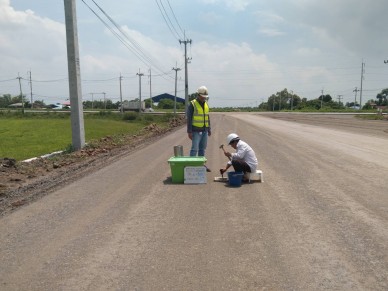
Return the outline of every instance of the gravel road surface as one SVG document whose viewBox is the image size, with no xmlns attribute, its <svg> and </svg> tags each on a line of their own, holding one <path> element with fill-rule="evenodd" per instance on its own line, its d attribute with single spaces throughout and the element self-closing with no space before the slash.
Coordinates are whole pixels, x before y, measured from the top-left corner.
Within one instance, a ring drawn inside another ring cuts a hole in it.
<svg viewBox="0 0 388 291">
<path fill-rule="evenodd" d="M 213 134 L 210 138 L 206 157 L 212 172 L 207 174 L 208 184 L 192 185 L 171 184 L 171 169 L 167 161 L 173 154 L 173 145 L 182 144 L 187 155 L 190 143 L 183 127 L 146 147 L 124 156 L 119 160 L 56 191 L 0 219 L 0 290 L 388 290 L 388 121 L 371 122 L 357 120 L 351 116 L 326 116 L 278 114 L 214 113 L 212 117 Z M 236 188 L 212 180 L 227 161 L 219 147 L 230 132 L 236 132 L 256 150 L 265 183 L 244 184 Z"/>
</svg>

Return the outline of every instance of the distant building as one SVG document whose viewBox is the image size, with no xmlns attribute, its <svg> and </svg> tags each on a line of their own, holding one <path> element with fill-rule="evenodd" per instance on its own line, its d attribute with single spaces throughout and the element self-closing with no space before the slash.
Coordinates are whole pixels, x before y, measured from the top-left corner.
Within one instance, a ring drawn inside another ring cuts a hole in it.
<svg viewBox="0 0 388 291">
<path fill-rule="evenodd" d="M 165 93 L 152 97 L 152 101 L 153 103 L 157 103 L 161 101 L 159 100 L 165 99 L 169 99 L 173 101 L 174 101 L 175 97 L 176 96 L 166 93 Z M 181 103 L 185 103 L 185 99 L 178 97 L 176 97 L 176 101 Z"/>
<path fill-rule="evenodd" d="M 21 103 L 16 103 L 8 105 L 8 107 L 15 108 L 22 108 L 23 106 L 23 104 Z"/>
</svg>

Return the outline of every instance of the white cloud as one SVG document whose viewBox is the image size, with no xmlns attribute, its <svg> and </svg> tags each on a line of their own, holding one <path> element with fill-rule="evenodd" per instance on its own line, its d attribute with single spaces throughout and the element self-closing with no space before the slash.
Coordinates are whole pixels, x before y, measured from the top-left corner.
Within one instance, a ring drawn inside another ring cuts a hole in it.
<svg viewBox="0 0 388 291">
<path fill-rule="evenodd" d="M 321 53 L 320 49 L 316 48 L 299 47 L 296 51 L 296 54 L 300 56 L 306 57 L 317 56 L 321 54 Z"/>
<path fill-rule="evenodd" d="M 265 34 L 264 35 L 272 37 L 275 36 L 279 36 L 284 34 L 284 32 L 278 30 L 273 28 L 261 28 L 257 31 L 261 34 Z"/>
<path fill-rule="evenodd" d="M 65 52 L 65 29 L 63 24 L 54 21 L 46 18 L 41 18 L 37 16 L 30 10 L 24 12 L 16 11 L 7 5 L 9 1 L 2 1 L 0 4 L 0 25 L 2 29 L 0 31 L 0 49 L 1 55 L 5 58 L 0 66 L 24 71 L 28 68 L 40 62 L 44 62 L 47 68 L 52 69 L 58 65 L 57 58 L 60 56 L 64 57 Z"/>
<path fill-rule="evenodd" d="M 311 27 L 314 33 L 320 31 L 321 35 L 354 53 L 363 55 L 383 52 L 388 45 L 388 39 L 381 36 L 388 34 L 388 26 L 386 23 L 386 12 L 388 9 L 388 3 L 386 0 L 364 1 L 343 0 L 341 1 L 319 1 L 293 0 L 290 8 L 293 12 L 293 20 L 307 27 Z"/>
<path fill-rule="evenodd" d="M 263 35 L 272 37 L 277 36 L 284 35 L 285 33 L 280 28 L 280 26 L 284 24 L 285 21 L 284 18 L 277 14 L 267 11 L 257 11 L 253 14 L 257 17 L 256 20 L 259 26 L 258 33 Z"/>
<path fill-rule="evenodd" d="M 205 4 L 215 5 L 216 4 L 224 5 L 233 11 L 237 12 L 238 11 L 244 11 L 246 8 L 252 1 L 244 0 L 201 0 L 200 2 L 204 3 Z"/>
<path fill-rule="evenodd" d="M 231 105 L 240 101 L 246 103 L 258 101 L 259 96 L 264 96 L 276 88 L 272 84 L 272 78 L 280 79 L 280 75 L 277 66 L 270 62 L 265 55 L 256 55 L 247 43 L 238 44 L 230 43 L 222 46 L 218 45 L 214 45 L 204 42 L 199 42 L 193 50 L 193 63 L 190 69 L 190 75 L 191 83 L 195 87 L 205 84 L 208 88 L 211 96 L 211 105 L 216 106 Z M 251 94 L 242 93 L 247 91 L 257 93 Z M 200 64 L 196 63 L 198 59 Z"/>
<path fill-rule="evenodd" d="M 371 72 L 372 62 L 379 63 L 382 68 L 365 78 L 364 88 L 379 89 L 388 76 L 380 74 L 387 71 L 388 67 L 382 64 L 383 59 L 387 59 L 388 39 L 383 36 L 388 34 L 385 16 L 388 4 L 385 0 L 377 0 L 366 2 L 350 0 L 333 1 L 303 0 L 282 1 L 282 5 L 269 1 L 198 0 L 190 2 L 176 0 L 170 1 L 184 30 L 193 41 L 188 47 L 188 56 L 193 58 L 189 66 L 189 93 L 193 93 L 197 86 L 207 85 L 211 93 L 212 106 L 222 106 L 228 99 L 266 97 L 285 88 L 301 92 L 321 90 L 323 86 L 341 90 L 350 88 L 350 95 L 354 87 L 359 85 L 360 71 L 358 67 L 352 71 L 347 68 L 358 66 L 363 57 L 367 64 L 366 73 Z M 32 1 L 28 0 L 17 0 L 11 5 L 9 0 L 0 0 L 0 54 L 2 58 L 0 65 L 0 80 L 10 79 L 9 71 L 13 77 L 31 70 L 35 79 L 67 78 L 66 43 L 63 4 L 48 5 L 51 0 Z M 77 8 L 81 61 L 81 73 L 83 80 L 116 78 L 110 83 L 83 83 L 84 94 L 111 90 L 112 94 L 119 94 L 118 79 L 120 72 L 125 76 L 123 87 L 124 97 L 135 96 L 138 91 L 138 79 L 136 75 L 139 69 L 146 74 L 149 68 L 119 41 L 80 1 Z M 135 0 L 130 3 L 102 0 L 100 4 L 131 37 L 136 40 L 153 60 L 152 62 L 170 74 L 166 77 L 154 76 L 152 81 L 153 93 L 173 92 L 175 72 L 170 69 L 177 66 L 183 69 L 178 72 L 178 94 L 184 94 L 184 47 L 171 35 L 156 5 L 145 7 L 141 0 Z M 67 85 L 64 81 L 62 85 L 46 91 L 48 84 L 34 83 L 34 91 L 43 95 L 66 95 Z M 337 65 L 348 70 L 342 73 L 328 69 Z M 375 75 L 381 79 L 368 87 Z M 345 85 L 343 75 L 349 80 Z M 144 75 L 144 86 L 148 81 Z"/>
</svg>

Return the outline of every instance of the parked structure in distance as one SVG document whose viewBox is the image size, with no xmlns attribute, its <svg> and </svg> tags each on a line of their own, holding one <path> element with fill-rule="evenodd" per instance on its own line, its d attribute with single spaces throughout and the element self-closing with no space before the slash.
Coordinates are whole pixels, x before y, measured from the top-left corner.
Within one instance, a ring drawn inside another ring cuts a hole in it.
<svg viewBox="0 0 388 291">
<path fill-rule="evenodd" d="M 122 105 L 123 107 L 123 111 L 134 111 L 139 112 L 139 108 L 141 111 L 145 111 L 145 102 L 143 101 L 142 100 L 140 104 L 140 101 L 126 101 L 128 100 L 124 101 Z M 119 107 L 119 111 L 121 111 L 121 107 Z"/>
</svg>

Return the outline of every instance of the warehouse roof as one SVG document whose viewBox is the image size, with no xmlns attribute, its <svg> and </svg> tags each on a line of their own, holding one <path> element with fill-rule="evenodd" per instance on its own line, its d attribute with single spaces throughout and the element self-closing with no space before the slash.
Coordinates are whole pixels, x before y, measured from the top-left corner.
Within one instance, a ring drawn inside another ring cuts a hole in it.
<svg viewBox="0 0 388 291">
<path fill-rule="evenodd" d="M 152 97 L 152 101 L 155 102 L 160 102 L 161 99 L 167 99 L 174 100 L 175 96 L 167 93 L 165 93 Z M 178 97 L 176 97 L 176 101 L 178 102 L 185 103 L 185 99 Z"/>
</svg>

